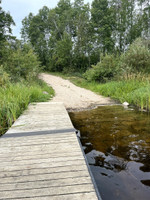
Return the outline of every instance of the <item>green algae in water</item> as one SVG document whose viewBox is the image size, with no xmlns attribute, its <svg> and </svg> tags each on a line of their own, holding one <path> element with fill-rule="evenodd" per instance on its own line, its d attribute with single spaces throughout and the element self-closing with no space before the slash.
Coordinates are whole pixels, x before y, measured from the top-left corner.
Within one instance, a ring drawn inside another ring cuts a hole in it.
<svg viewBox="0 0 150 200">
<path fill-rule="evenodd" d="M 93 110 L 87 111 L 78 112 L 70 113 L 70 116 L 75 127 L 75 128 L 80 130 L 81 134 L 81 141 L 94 177 L 103 200 L 149 200 L 150 198 L 150 118 L 149 113 L 140 112 L 132 109 L 128 109 L 121 106 L 104 106 Z"/>
</svg>

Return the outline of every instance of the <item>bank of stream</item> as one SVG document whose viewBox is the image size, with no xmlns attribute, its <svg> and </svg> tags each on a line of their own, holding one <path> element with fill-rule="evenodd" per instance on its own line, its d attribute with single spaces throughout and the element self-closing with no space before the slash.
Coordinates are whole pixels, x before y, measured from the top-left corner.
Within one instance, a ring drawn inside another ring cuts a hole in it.
<svg viewBox="0 0 150 200">
<path fill-rule="evenodd" d="M 133 108 L 126 108 L 119 106 L 102 106 L 92 110 L 77 112 L 73 112 L 69 113 L 72 121 L 76 129 L 80 130 L 81 134 L 81 141 L 90 166 L 92 172 L 103 200 L 135 200 L 133 199 L 139 200 L 143 199 L 145 200 L 149 200 L 150 194 L 150 117 L 149 113 L 137 111 Z"/>
</svg>

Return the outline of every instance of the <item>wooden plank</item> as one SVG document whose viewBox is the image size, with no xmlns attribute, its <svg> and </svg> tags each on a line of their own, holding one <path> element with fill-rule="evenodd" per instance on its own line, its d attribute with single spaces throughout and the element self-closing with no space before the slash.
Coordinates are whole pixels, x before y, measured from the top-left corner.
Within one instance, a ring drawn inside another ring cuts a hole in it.
<svg viewBox="0 0 150 200">
<path fill-rule="evenodd" d="M 37 189 L 25 190 L 27 189 L 20 190 L 16 190 L 12 192 L 6 191 L 0 192 L 0 200 L 5 200 L 9 198 L 9 199 L 20 198 L 37 197 L 46 195 L 48 196 L 49 194 L 49 198 L 52 198 L 52 196 L 57 195 L 71 194 L 76 193 L 81 193 L 94 192 L 95 190 L 92 184 L 83 184 L 79 185 L 75 185 L 62 187 L 57 187 L 43 188 Z M 61 195 L 60 198 L 61 200 Z"/>
<path fill-rule="evenodd" d="M 90 199 L 94 200 L 99 199 L 96 192 L 90 175 L 76 136 L 75 132 L 69 130 L 75 130 L 63 105 L 55 103 L 41 103 L 36 105 L 31 105 L 27 111 L 19 118 L 8 132 L 9 137 L 4 137 L 0 138 L 0 200 L 26 199 L 40 200 L 49 199 L 56 200 L 60 199 L 65 200 L 75 200 L 79 199 L 86 200 Z"/>
<path fill-rule="evenodd" d="M 65 172 L 72 171 L 82 171 L 87 170 L 87 166 L 85 165 L 76 165 L 79 163 L 72 165 L 61 166 L 57 167 L 37 168 L 36 170 L 36 168 L 20 170 L 10 171 L 2 171 L 0 174 L 0 178 L 12 177 L 17 176 L 24 176 L 40 174 L 46 173 L 44 174 L 53 173 Z"/>
<path fill-rule="evenodd" d="M 64 145 L 69 143 L 68 142 L 71 144 L 77 144 L 77 141 L 73 139 L 72 140 L 70 139 L 66 140 L 58 140 L 60 141 L 53 140 L 47 141 L 49 140 L 45 141 L 37 141 L 22 143 L 24 142 L 20 143 L 15 143 L 17 144 L 13 143 L 14 144 L 8 143 L 2 143 L 4 144 L 0 146 L 5 148 L 3 148 L 3 149 L 11 147 L 11 148 L 16 147 L 14 148 L 19 147 L 20 147 L 21 144 L 21 147 L 28 146 L 28 147 L 31 146 L 39 146 L 48 144 L 49 145 L 62 145 L 60 144 Z"/>
<path fill-rule="evenodd" d="M 70 136 L 63 136 L 63 138 L 61 134 L 59 135 L 57 136 L 59 137 L 46 137 L 46 136 L 42 138 L 37 137 L 33 136 L 31 140 L 31 137 L 26 137 L 20 138 L 16 140 L 14 139 L 16 138 L 13 138 L 9 139 L 11 138 L 4 139 L 0 139 L 0 147 L 10 146 L 13 145 L 11 146 L 15 145 L 13 146 L 17 145 L 15 146 L 22 144 L 22 145 L 27 144 L 36 144 L 44 142 L 51 143 L 57 143 L 69 141 L 72 142 L 72 141 L 76 141 L 76 137 L 75 139 L 74 135 Z"/>
<path fill-rule="evenodd" d="M 60 159 L 60 154 L 58 153 L 53 154 L 52 152 L 50 153 L 43 153 L 43 154 L 39 152 L 39 153 L 38 155 L 36 151 L 35 154 L 30 155 L 32 154 L 23 155 L 25 154 L 22 155 L 21 153 L 20 155 L 12 154 L 12 155 L 11 157 L 8 153 L 8 155 L 4 157 L 0 157 L 1 163 L 6 162 L 18 161 L 36 159 L 40 159 L 53 158 L 57 158 L 59 157 Z M 72 152 L 62 152 L 61 157 L 61 158 L 68 157 L 82 156 L 82 155 L 81 151 L 76 151 Z"/>
<path fill-rule="evenodd" d="M 36 146 L 37 145 L 33 146 L 25 146 L 21 147 L 23 146 L 12 147 L 8 148 L 10 147 L 5 147 L 1 149 L 1 154 L 4 153 L 8 153 L 10 152 L 11 154 L 12 150 L 14 152 L 20 151 L 18 152 L 31 151 L 43 151 L 49 149 L 53 150 L 51 149 L 55 150 L 54 151 L 58 149 L 60 149 L 61 152 L 61 149 L 68 149 L 68 151 L 72 149 L 73 148 L 79 148 L 79 145 L 75 143 L 71 143 L 71 144 L 69 143 L 65 144 L 59 143 L 61 144 L 45 144 L 41 145 L 43 144 L 40 145 L 40 144 Z"/>
<path fill-rule="evenodd" d="M 0 165 L 0 169 L 5 166 L 11 164 L 11 166 L 15 166 L 24 165 L 24 166 L 33 164 L 44 163 L 49 163 L 51 164 L 53 162 L 63 162 L 70 161 L 83 160 L 83 156 L 81 154 L 80 156 L 76 156 L 64 157 L 60 157 L 46 158 L 42 158 L 38 159 L 40 158 L 29 159 L 25 160 L 27 159 L 16 161 L 17 160 L 13 160 L 13 162 L 10 162 L 12 163 L 6 161 L 1 163 Z"/>
<path fill-rule="evenodd" d="M 32 130 L 33 131 L 43 131 L 50 130 L 65 129 L 73 128 L 73 126 L 70 120 L 66 110 L 63 105 L 62 103 L 58 104 L 54 103 L 55 104 L 50 103 L 42 104 L 37 103 L 39 104 L 31 105 L 30 105 L 28 109 L 15 123 L 7 133 L 7 134 L 14 133 L 27 132 Z"/>
<path fill-rule="evenodd" d="M 81 159 L 82 160 L 76 160 L 66 161 L 54 162 L 56 163 L 52 162 L 53 163 L 45 162 L 44 164 L 44 162 L 33 164 L 32 162 L 32 165 L 22 165 L 16 166 L 18 165 L 14 166 L 11 165 L 7 166 L 9 165 L 0 168 L 0 173 L 4 171 L 14 171 L 19 170 L 34 169 L 39 169 L 40 172 L 40 168 L 45 168 L 50 167 L 54 168 L 55 167 L 70 166 L 75 165 L 85 165 L 85 161 Z"/>
<path fill-rule="evenodd" d="M 0 185 L 3 184 L 8 183 L 6 184 L 10 183 L 14 183 L 15 181 L 15 183 L 30 182 L 38 181 L 43 180 L 41 181 L 48 180 L 57 180 L 66 178 L 83 177 L 88 177 L 89 175 L 87 170 L 85 171 L 86 170 L 76 171 L 71 171 L 71 168 L 70 171 L 58 173 L 52 173 L 36 174 L 36 176 L 34 175 L 23 176 L 9 177 L 3 178 L 3 182 Z"/>
<path fill-rule="evenodd" d="M 64 200 L 92 200 L 97 199 L 97 197 L 95 193 L 96 192 L 89 192 L 87 193 L 86 192 L 82 193 L 68 194 L 63 195 L 53 196 L 51 199 L 54 200 L 61 200 L 59 199 Z M 28 198 L 28 200 L 50 200 L 50 198 L 49 196 L 42 196 L 38 197 Z"/>
<path fill-rule="evenodd" d="M 56 155 L 60 155 L 60 151 L 61 151 L 61 155 L 62 155 L 68 152 L 68 148 L 62 148 L 64 149 L 59 148 L 61 149 L 45 149 L 39 150 L 39 149 L 32 151 L 32 152 L 31 154 L 31 150 L 23 152 L 17 152 L 19 151 L 15 152 L 7 152 L 0 154 L 0 159 L 3 158 L 10 157 L 12 157 L 23 156 L 21 157 L 31 155 L 35 155 L 35 156 L 39 154 L 50 154 L 51 157 L 51 154 Z M 74 152 L 79 152 L 79 148 L 72 148 L 71 150 Z"/>
<path fill-rule="evenodd" d="M 90 177 L 82 177 L 82 180 L 80 177 L 76 177 L 72 178 L 72 177 L 70 178 L 60 179 L 52 180 L 36 181 L 30 182 L 16 183 L 4 184 L 0 184 L 0 191 L 10 191 L 32 189 L 37 189 L 51 187 L 55 187 L 75 185 L 84 184 L 92 184 Z"/>
</svg>

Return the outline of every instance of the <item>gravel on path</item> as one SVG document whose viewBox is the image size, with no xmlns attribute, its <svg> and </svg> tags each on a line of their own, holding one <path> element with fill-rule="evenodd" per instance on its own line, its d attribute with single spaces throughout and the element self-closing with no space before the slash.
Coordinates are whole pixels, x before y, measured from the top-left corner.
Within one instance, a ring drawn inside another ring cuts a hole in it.
<svg viewBox="0 0 150 200">
<path fill-rule="evenodd" d="M 55 95 L 51 102 L 63 102 L 67 110 L 71 111 L 75 110 L 75 111 L 93 108 L 99 106 L 104 105 L 108 105 L 117 104 L 112 99 L 104 97 L 100 95 L 98 95 L 93 92 L 83 88 L 81 88 L 75 85 L 68 80 L 63 79 L 63 78 L 48 74 L 44 73 L 40 73 L 40 78 L 53 88 L 55 91 Z"/>
</svg>

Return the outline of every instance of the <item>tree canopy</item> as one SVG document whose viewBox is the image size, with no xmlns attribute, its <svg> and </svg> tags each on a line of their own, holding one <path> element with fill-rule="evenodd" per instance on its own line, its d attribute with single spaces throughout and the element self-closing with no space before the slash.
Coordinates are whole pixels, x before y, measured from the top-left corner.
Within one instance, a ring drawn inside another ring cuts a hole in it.
<svg viewBox="0 0 150 200">
<path fill-rule="evenodd" d="M 37 75 L 39 71 L 39 67 L 40 63 L 37 56 L 33 50 L 32 46 L 29 44 L 22 44 L 22 42 L 18 40 L 13 36 L 12 37 L 12 32 L 11 25 L 15 25 L 15 24 L 11 15 L 3 10 L 1 6 L 1 0 L 0 1 L 0 81 L 0 85 L 5 82 L 8 82 L 3 80 L 8 80 L 9 78 L 13 81 L 18 81 L 21 79 L 31 79 Z"/>
<path fill-rule="evenodd" d="M 83 72 L 93 64 L 96 64 L 100 59 L 100 54 L 118 53 L 120 54 L 125 51 L 130 44 L 137 38 L 141 36 L 148 38 L 150 34 L 149 17 L 150 19 L 150 5 L 148 0 L 133 0 L 129 1 L 123 0 L 93 0 L 91 7 L 89 4 L 85 4 L 83 0 L 75 0 L 72 4 L 70 0 L 60 0 L 54 9 L 50 9 L 45 6 L 41 9 L 37 15 L 29 14 L 22 22 L 22 37 L 24 41 L 30 41 L 40 58 L 40 60 L 47 70 L 56 71 L 73 70 Z"/>
<path fill-rule="evenodd" d="M 8 36 L 12 33 L 11 25 L 15 25 L 15 24 L 10 14 L 5 12 L 2 8 L 1 6 L 1 2 L 3 1 L 0 0 L 0 42 L 4 40 L 7 40 L 5 39 L 9 37 Z"/>
</svg>

